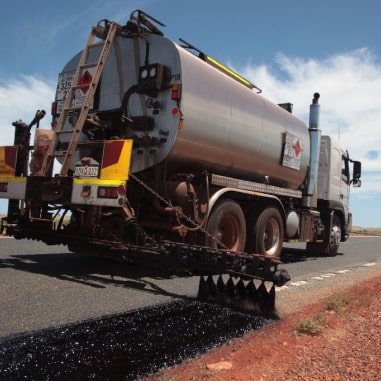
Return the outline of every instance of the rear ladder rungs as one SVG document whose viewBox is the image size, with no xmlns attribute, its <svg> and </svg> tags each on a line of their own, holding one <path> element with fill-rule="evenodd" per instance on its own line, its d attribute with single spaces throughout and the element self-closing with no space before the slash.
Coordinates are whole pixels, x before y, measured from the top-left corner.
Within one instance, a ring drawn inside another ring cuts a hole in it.
<svg viewBox="0 0 381 381">
<path fill-rule="evenodd" d="M 48 156 L 51 158 L 65 157 L 66 156 L 66 152 L 63 152 L 61 153 L 56 152 Z"/>
<path fill-rule="evenodd" d="M 51 159 L 55 157 L 64 157 L 60 173 L 62 176 L 66 176 L 70 168 L 72 159 L 76 150 L 80 135 L 85 125 L 88 114 L 92 104 L 97 86 L 100 80 L 104 65 L 111 50 L 112 44 L 121 27 L 118 24 L 105 21 L 105 25 L 101 29 L 104 33 L 101 34 L 102 39 L 94 43 L 94 38 L 99 37 L 98 30 L 93 28 L 89 36 L 88 41 L 80 56 L 78 65 L 72 80 L 72 85 L 67 95 L 58 120 L 55 132 L 55 136 L 48 148 L 46 155 L 41 167 L 40 173 L 43 174 L 47 173 L 48 164 Z M 72 134 L 66 153 L 57 153 L 56 150 L 58 142 L 58 136 L 62 134 Z M 99 54 L 95 61 L 86 63 L 90 50 L 97 47 L 101 48 Z M 76 95 L 76 90 L 87 89 L 81 97 L 81 105 L 77 107 L 73 107 L 73 102 L 75 105 Z M 74 129 L 64 130 L 66 119 L 70 117 L 70 114 L 76 114 L 76 118 L 71 122 Z M 81 78 L 87 68 L 95 68 L 86 80 L 87 84 L 82 84 Z"/>
<path fill-rule="evenodd" d="M 90 62 L 92 63 L 88 63 L 81 65 L 80 64 L 80 69 L 83 69 L 81 70 L 85 69 L 95 67 L 98 65 L 98 62 Z"/>
<path fill-rule="evenodd" d="M 107 41 L 108 40 L 103 40 L 105 41 L 101 41 L 89 44 L 88 45 L 87 47 L 90 49 L 101 46 L 104 46 Z"/>
<path fill-rule="evenodd" d="M 74 90 L 86 88 L 90 88 L 88 87 L 92 84 L 80 84 L 72 86 L 73 91 Z"/>
<path fill-rule="evenodd" d="M 64 108 L 63 111 L 64 112 L 68 113 L 73 112 L 80 111 L 82 110 L 82 106 L 78 107 L 74 107 Z"/>
<path fill-rule="evenodd" d="M 81 130 L 76 130 L 72 129 L 70 130 L 66 130 L 56 131 L 57 136 L 58 135 L 63 134 L 71 134 L 77 132 L 81 132 Z"/>
</svg>

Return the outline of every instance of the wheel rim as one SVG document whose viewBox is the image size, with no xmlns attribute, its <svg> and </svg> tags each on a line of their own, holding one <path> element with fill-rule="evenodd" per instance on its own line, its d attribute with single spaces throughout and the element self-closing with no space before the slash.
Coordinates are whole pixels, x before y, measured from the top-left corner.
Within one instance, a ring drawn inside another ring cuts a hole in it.
<svg viewBox="0 0 381 381">
<path fill-rule="evenodd" d="M 340 243 L 341 237 L 341 230 L 339 226 L 335 225 L 332 228 L 330 236 L 330 243 L 332 247 L 338 247 Z"/>
<path fill-rule="evenodd" d="M 245 217 L 239 204 L 233 200 L 227 199 L 221 201 L 216 205 L 213 208 L 208 220 L 206 230 L 209 234 L 209 241 L 209 245 L 214 248 L 222 247 L 229 250 L 239 252 L 243 251 L 246 243 L 246 228 Z"/>
<path fill-rule="evenodd" d="M 215 238 L 219 241 L 223 243 L 226 247 L 233 251 L 236 251 L 239 245 L 239 224 L 237 220 L 234 215 L 229 214 L 223 215 L 223 217 L 217 227 L 215 234 Z"/>
<path fill-rule="evenodd" d="M 280 230 L 279 225 L 276 219 L 274 218 L 270 218 L 267 223 L 264 232 L 263 241 L 266 255 L 274 255 L 277 251 L 280 241 Z"/>
</svg>

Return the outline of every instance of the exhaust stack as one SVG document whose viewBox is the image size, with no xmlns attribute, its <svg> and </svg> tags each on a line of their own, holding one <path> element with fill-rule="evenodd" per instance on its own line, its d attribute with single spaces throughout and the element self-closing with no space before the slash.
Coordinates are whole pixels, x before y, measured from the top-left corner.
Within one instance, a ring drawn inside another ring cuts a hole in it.
<svg viewBox="0 0 381 381">
<path fill-rule="evenodd" d="M 318 102 L 320 95 L 319 93 L 314 93 L 312 103 L 310 106 L 309 126 L 310 140 L 310 169 L 308 179 L 306 205 L 304 206 L 315 208 L 317 207 L 317 185 L 319 164 L 320 146 L 321 130 L 320 132 L 319 126 L 320 106 Z"/>
</svg>

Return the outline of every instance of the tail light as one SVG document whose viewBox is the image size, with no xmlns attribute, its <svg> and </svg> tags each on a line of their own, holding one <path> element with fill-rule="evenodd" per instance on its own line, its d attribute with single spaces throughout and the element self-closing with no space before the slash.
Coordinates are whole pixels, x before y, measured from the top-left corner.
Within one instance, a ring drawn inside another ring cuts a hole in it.
<svg viewBox="0 0 381 381">
<path fill-rule="evenodd" d="M 126 192 L 126 189 L 124 185 L 120 185 L 116 187 L 114 186 L 99 186 L 98 189 L 98 197 L 101 198 L 105 198 L 116 199 L 121 196 L 124 196 Z"/>
<path fill-rule="evenodd" d="M 56 116 L 57 114 L 58 103 L 57 102 L 53 102 L 51 106 L 51 114 L 52 116 Z"/>
<path fill-rule="evenodd" d="M 117 193 L 122 196 L 125 195 L 126 191 L 126 189 L 124 185 L 119 185 L 117 189 Z"/>
</svg>

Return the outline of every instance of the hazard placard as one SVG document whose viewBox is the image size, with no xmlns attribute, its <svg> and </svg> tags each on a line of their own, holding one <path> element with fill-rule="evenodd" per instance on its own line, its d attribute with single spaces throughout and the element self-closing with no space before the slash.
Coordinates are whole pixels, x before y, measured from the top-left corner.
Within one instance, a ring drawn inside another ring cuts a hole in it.
<svg viewBox="0 0 381 381">
<path fill-rule="evenodd" d="M 72 85 L 72 81 L 75 73 L 75 71 L 70 71 L 68 72 L 64 72 L 59 74 L 58 81 L 56 96 L 56 101 L 61 101 L 65 100 L 68 93 Z"/>
<path fill-rule="evenodd" d="M 93 77 L 89 70 L 86 69 L 82 74 L 79 81 L 79 85 L 90 85 Z M 85 94 L 86 94 L 89 88 L 88 86 L 80 89 L 84 95 Z"/>
<path fill-rule="evenodd" d="M 57 108 L 57 113 L 60 114 L 63 108 L 64 102 L 70 89 L 73 84 L 73 79 L 76 71 L 70 71 L 68 72 L 64 72 L 59 74 L 58 83 L 56 94 Z M 84 102 L 89 86 L 76 90 L 74 98 L 72 103 L 72 107 L 80 107 Z M 78 83 L 80 85 L 90 85 L 92 81 L 96 68 L 90 68 L 84 70 L 82 74 Z"/>
<path fill-rule="evenodd" d="M 85 100 L 87 93 L 89 89 L 89 86 L 85 86 L 86 85 L 90 85 L 93 79 L 96 69 L 95 67 L 87 69 L 86 69 L 82 72 L 78 83 L 80 86 L 84 86 L 80 88 L 75 91 L 75 96 L 73 100 L 73 105 L 74 107 L 78 107 L 82 106 Z"/>
<path fill-rule="evenodd" d="M 282 165 L 293 169 L 300 170 L 301 162 L 301 158 L 303 150 L 303 143 L 301 139 L 287 132 L 284 137 L 284 148 Z"/>
</svg>

